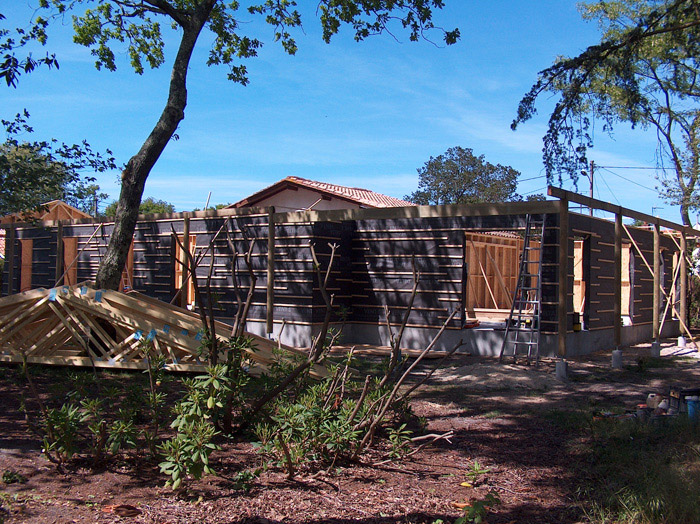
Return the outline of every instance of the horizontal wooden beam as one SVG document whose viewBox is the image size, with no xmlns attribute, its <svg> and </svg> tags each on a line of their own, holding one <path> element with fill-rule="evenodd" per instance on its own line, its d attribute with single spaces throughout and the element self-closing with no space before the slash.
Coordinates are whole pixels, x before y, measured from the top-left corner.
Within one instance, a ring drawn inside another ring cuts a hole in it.
<svg viewBox="0 0 700 524">
<path fill-rule="evenodd" d="M 138 221 L 159 221 L 180 220 L 186 217 L 198 219 L 205 218 L 214 218 L 244 216 L 251 216 L 268 217 L 268 207 L 251 207 L 249 208 L 225 208 L 214 210 L 208 210 L 188 212 L 168 213 L 142 214 L 138 215 Z M 29 222 L 20 222 L 0 224 L 0 229 L 8 229 L 12 226 L 19 227 L 55 227 L 60 223 L 64 225 L 71 225 L 94 224 L 102 223 L 105 225 L 113 224 L 113 220 L 101 220 L 92 218 L 52 220 Z"/>
<path fill-rule="evenodd" d="M 549 185 L 548 190 L 548 195 L 592 208 L 599 209 L 615 214 L 620 214 L 626 217 L 643 221 L 651 224 L 655 224 L 670 229 L 681 232 L 685 232 L 687 235 L 700 236 L 700 231 L 696 230 L 691 227 L 679 224 L 663 219 L 627 208 L 572 192 L 555 187 Z"/>
<path fill-rule="evenodd" d="M 337 221 L 383 219 L 430 218 L 459 216 L 468 217 L 556 213 L 560 210 L 558 201 L 536 201 L 534 202 L 517 202 L 474 204 L 457 204 L 433 206 L 413 206 L 390 208 L 346 209 L 319 211 L 306 211 L 275 214 L 275 224 L 289 223 Z"/>
<path fill-rule="evenodd" d="M 433 206 L 414 206 L 387 208 L 345 209 L 322 211 L 304 211 L 273 214 L 275 223 L 299 223 L 333 221 L 383 219 L 449 217 L 453 216 L 470 217 L 556 213 L 560 210 L 557 201 L 534 201 L 528 202 L 484 203 L 480 204 L 457 204 Z M 181 220 L 187 217 L 197 219 L 236 216 L 268 216 L 270 208 L 253 207 L 198 211 L 194 212 L 166 213 L 143 215 L 138 216 L 138 221 L 158 221 Z M 82 219 L 39 221 L 31 223 L 0 224 L 0 229 L 8 229 L 12 227 L 56 227 L 59 222 L 64 225 L 102 224 L 111 225 L 113 220 Z"/>
</svg>

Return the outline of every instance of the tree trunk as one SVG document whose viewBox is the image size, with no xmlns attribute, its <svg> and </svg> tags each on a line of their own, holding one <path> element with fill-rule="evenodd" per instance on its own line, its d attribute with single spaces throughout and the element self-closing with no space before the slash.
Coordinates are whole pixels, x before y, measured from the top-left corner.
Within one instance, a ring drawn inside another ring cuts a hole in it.
<svg viewBox="0 0 700 524">
<path fill-rule="evenodd" d="M 168 99 L 160 118 L 137 154 L 129 160 L 122 174 L 122 185 L 115 218 L 115 226 L 105 255 L 100 264 L 96 278 L 96 285 L 101 288 L 117 289 L 119 285 L 138 217 L 141 200 L 148 175 L 184 117 L 184 111 L 187 100 L 186 78 L 189 62 L 197 40 L 217 0 L 206 0 L 196 7 L 183 28 L 183 36 L 172 68 Z"/>
<path fill-rule="evenodd" d="M 680 211 L 682 219 L 683 225 L 690 226 L 692 226 L 689 213 L 689 208 L 688 204 L 684 203 L 681 203 L 681 207 Z"/>
</svg>

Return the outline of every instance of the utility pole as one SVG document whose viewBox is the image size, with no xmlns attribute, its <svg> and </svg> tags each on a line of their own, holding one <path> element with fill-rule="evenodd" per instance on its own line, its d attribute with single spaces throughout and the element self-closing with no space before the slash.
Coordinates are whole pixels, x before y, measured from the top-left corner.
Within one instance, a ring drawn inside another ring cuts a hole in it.
<svg viewBox="0 0 700 524">
<path fill-rule="evenodd" d="M 594 162 L 595 161 L 591 160 L 590 165 L 590 191 L 589 195 L 591 199 L 593 199 L 594 191 Z M 590 211 L 590 213 L 591 218 L 593 215 L 593 207 L 590 207 L 589 213 Z"/>
</svg>

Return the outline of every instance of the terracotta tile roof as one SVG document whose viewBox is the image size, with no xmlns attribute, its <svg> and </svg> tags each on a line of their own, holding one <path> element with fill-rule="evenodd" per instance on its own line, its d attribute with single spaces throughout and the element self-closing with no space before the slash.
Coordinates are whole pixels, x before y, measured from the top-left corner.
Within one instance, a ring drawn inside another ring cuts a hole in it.
<svg viewBox="0 0 700 524">
<path fill-rule="evenodd" d="M 292 176 L 286 179 L 311 189 L 317 189 L 356 201 L 359 203 L 372 207 L 396 207 L 413 206 L 413 203 L 365 189 L 337 185 L 324 182 L 320 182 Z"/>
<path fill-rule="evenodd" d="M 289 176 L 264 189 L 228 207 L 235 207 L 254 206 L 258 202 L 269 196 L 290 186 L 298 186 L 360 204 L 364 207 L 379 208 L 413 206 L 413 203 L 365 189 L 343 186 L 329 183 L 310 180 L 294 176 Z"/>
</svg>

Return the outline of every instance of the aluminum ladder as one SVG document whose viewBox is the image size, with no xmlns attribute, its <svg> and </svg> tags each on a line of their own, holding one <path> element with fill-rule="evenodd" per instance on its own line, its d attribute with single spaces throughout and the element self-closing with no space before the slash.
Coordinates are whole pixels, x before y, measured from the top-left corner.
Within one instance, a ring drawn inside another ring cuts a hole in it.
<svg viewBox="0 0 700 524">
<path fill-rule="evenodd" d="M 506 320 L 505 332 L 498 362 L 502 362 L 505 355 L 512 355 L 515 361 L 518 355 L 526 352 L 528 366 L 534 354 L 537 365 L 539 361 L 540 323 L 542 286 L 542 259 L 543 241 L 545 229 L 545 215 L 534 215 L 527 214 L 523 245 L 516 288 L 509 316 Z M 536 272 L 531 271 L 536 267 Z"/>
</svg>

